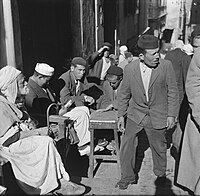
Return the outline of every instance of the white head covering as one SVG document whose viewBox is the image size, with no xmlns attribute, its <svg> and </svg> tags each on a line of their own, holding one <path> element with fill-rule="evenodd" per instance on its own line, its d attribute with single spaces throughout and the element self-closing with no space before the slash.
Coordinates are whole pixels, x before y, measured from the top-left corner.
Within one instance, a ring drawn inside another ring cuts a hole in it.
<svg viewBox="0 0 200 196">
<path fill-rule="evenodd" d="M 119 49 L 121 54 L 124 55 L 124 52 L 127 51 L 128 51 L 128 49 L 126 45 L 122 45 Z"/>
<path fill-rule="evenodd" d="M 18 87 L 17 84 L 17 78 L 21 73 L 22 72 L 18 70 L 12 66 L 8 66 L 10 65 L 6 66 L 1 69 L 0 70 L 0 90 L 1 92 L 7 99 L 9 101 L 12 103 L 15 103 L 17 96 Z"/>
<path fill-rule="evenodd" d="M 175 43 L 174 48 L 178 48 L 183 49 L 184 45 L 183 41 L 181 40 L 177 40 Z"/>
<path fill-rule="evenodd" d="M 186 54 L 191 55 L 194 53 L 193 48 L 191 44 L 188 44 L 184 45 L 183 49 Z"/>
<path fill-rule="evenodd" d="M 54 68 L 45 63 L 37 63 L 35 68 L 35 72 L 36 71 L 41 74 L 45 76 L 52 76 L 54 73 Z"/>
</svg>

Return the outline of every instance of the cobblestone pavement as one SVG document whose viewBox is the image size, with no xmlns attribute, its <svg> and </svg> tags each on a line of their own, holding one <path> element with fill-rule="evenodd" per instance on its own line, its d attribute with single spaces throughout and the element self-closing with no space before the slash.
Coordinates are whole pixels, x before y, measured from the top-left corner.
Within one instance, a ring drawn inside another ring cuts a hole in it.
<svg viewBox="0 0 200 196">
<path fill-rule="evenodd" d="M 151 150 L 148 148 L 145 152 L 145 157 L 143 160 L 139 174 L 139 179 L 138 184 L 134 185 L 129 185 L 128 189 L 124 190 L 120 190 L 117 188 L 115 188 L 115 185 L 119 179 L 117 172 L 117 162 L 102 162 L 99 167 L 92 181 L 87 178 L 82 178 L 81 183 L 88 187 L 87 191 L 84 195 L 188 195 L 188 193 L 174 185 L 174 173 L 175 163 L 174 158 L 170 155 L 170 151 L 168 149 L 167 155 L 168 159 L 167 166 L 167 181 L 165 187 L 159 187 L 155 185 L 156 176 L 154 174 L 152 170 L 152 161 Z"/>
</svg>

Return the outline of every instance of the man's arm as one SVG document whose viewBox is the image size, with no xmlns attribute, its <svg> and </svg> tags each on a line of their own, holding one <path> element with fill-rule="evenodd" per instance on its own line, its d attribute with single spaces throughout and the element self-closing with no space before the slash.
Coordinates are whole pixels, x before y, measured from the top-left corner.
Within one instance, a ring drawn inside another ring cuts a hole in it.
<svg viewBox="0 0 200 196">
<path fill-rule="evenodd" d="M 185 85 L 187 73 L 191 60 L 191 57 L 189 55 L 185 55 L 182 59 L 182 70 L 184 83 Z"/>
<path fill-rule="evenodd" d="M 166 64 L 166 70 L 167 68 L 166 77 L 168 97 L 168 117 L 176 117 L 178 116 L 180 104 L 179 103 L 179 94 L 177 85 L 176 80 L 175 73 L 171 62 L 169 61 L 165 61 L 169 64 Z"/>
<path fill-rule="evenodd" d="M 129 79 L 131 72 L 130 74 L 130 69 L 127 68 L 129 67 L 125 67 L 124 72 L 123 79 L 120 87 L 118 91 L 117 99 L 118 105 L 118 117 L 125 116 L 127 112 L 128 106 L 129 101 L 131 97 L 131 93 Z"/>
<path fill-rule="evenodd" d="M 103 55 L 103 52 L 108 49 L 110 49 L 106 46 L 101 47 L 98 51 L 97 51 L 93 53 L 93 54 L 89 56 L 88 60 L 88 64 L 89 68 L 92 68 L 98 60 L 100 60 Z"/>
</svg>

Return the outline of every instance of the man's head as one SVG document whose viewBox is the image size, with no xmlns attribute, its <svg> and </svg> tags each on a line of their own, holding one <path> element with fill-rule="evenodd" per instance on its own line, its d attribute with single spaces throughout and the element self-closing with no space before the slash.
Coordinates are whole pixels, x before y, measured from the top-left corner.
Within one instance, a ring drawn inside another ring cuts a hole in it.
<svg viewBox="0 0 200 196">
<path fill-rule="evenodd" d="M 133 56 L 131 52 L 125 52 L 125 58 L 129 64 L 133 59 Z"/>
<path fill-rule="evenodd" d="M 122 45 L 122 47 L 121 45 L 119 49 L 120 53 L 120 54 L 124 55 L 126 51 L 127 53 L 128 51 L 128 49 L 126 45 Z"/>
<path fill-rule="evenodd" d="M 106 79 L 109 83 L 111 87 L 115 90 L 118 88 L 123 78 L 123 69 L 117 66 L 113 65 L 112 66 L 111 65 L 107 71 Z"/>
<path fill-rule="evenodd" d="M 147 66 L 152 68 L 157 67 L 157 66 L 159 63 L 159 42 L 158 38 L 152 35 L 145 34 L 145 35 L 140 36 L 138 40 L 138 47 L 140 52 L 139 56 L 141 61 L 145 63 Z"/>
<path fill-rule="evenodd" d="M 71 66 L 71 71 L 74 75 L 76 80 L 81 80 L 84 74 L 85 74 L 86 62 L 82 57 L 75 57 L 72 59 Z"/>
<path fill-rule="evenodd" d="M 42 87 L 46 87 L 54 73 L 54 68 L 49 65 L 45 63 L 37 63 L 35 67 L 35 70 L 33 75 L 34 79 L 37 83 L 38 85 Z"/>
</svg>

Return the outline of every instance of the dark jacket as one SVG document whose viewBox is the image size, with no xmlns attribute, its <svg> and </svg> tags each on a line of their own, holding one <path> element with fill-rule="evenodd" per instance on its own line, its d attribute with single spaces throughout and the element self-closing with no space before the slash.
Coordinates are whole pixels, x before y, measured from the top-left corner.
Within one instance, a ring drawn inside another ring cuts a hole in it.
<svg viewBox="0 0 200 196">
<path fill-rule="evenodd" d="M 177 86 L 178 86 L 179 94 L 180 103 L 182 102 L 185 92 L 185 85 L 186 77 L 188 69 L 191 59 L 192 58 L 180 49 L 178 48 L 175 49 L 170 51 L 166 53 L 165 59 L 170 60 L 174 69 L 176 78 Z"/>
<path fill-rule="evenodd" d="M 38 122 L 39 123 L 39 127 L 42 126 L 46 126 L 46 114 L 48 106 L 52 103 L 57 103 L 56 97 L 55 94 L 50 87 L 46 88 L 46 92 L 35 82 L 30 78 L 29 77 L 28 84 L 29 92 L 27 96 L 26 94 L 25 101 L 25 105 L 31 117 L 35 118 Z"/>
</svg>

